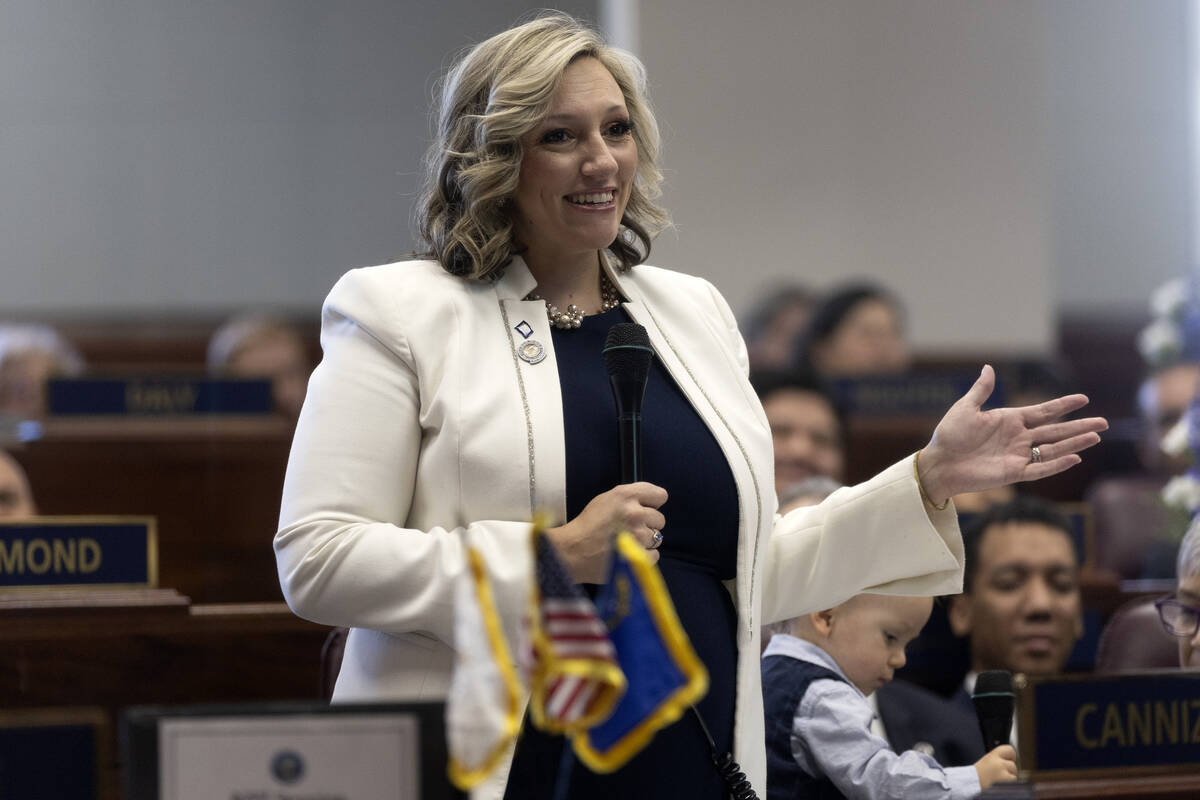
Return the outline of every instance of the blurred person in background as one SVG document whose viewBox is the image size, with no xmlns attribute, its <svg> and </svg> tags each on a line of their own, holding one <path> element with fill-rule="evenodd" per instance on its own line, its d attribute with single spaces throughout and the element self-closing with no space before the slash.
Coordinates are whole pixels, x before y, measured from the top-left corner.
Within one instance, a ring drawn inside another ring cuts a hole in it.
<svg viewBox="0 0 1200 800">
<path fill-rule="evenodd" d="M 867 376 L 904 374 L 911 367 L 912 355 L 906 336 L 904 311 L 898 297 L 881 286 L 868 283 L 845 284 L 828 293 L 813 311 L 808 324 L 799 337 L 798 356 L 800 362 L 809 364 L 823 378 L 854 378 Z"/>
<path fill-rule="evenodd" d="M 751 382 L 763 406 L 771 431 L 774 456 L 776 492 L 781 494 L 791 485 L 815 476 L 824 476 L 840 482 L 843 478 L 845 460 L 844 443 L 844 424 L 841 411 L 834 398 L 811 371 L 798 369 L 793 371 L 752 373 Z"/>
<path fill-rule="evenodd" d="M 273 400 L 277 411 L 293 421 L 298 417 L 306 393 L 308 380 L 313 367 L 303 340 L 295 326 L 277 317 L 260 314 L 251 314 L 233 318 L 222 325 L 210 338 L 206 361 L 211 374 L 231 377 L 262 378 L 271 380 Z"/>
<path fill-rule="evenodd" d="M 41 420 L 47 411 L 47 381 L 56 377 L 76 377 L 84 371 L 84 360 L 75 347 L 50 326 L 37 324 L 1 324 L 0 329 L 0 415 L 21 420 Z"/>
<path fill-rule="evenodd" d="M 1144 430 L 1140 454 L 1142 462 L 1148 471 L 1162 475 L 1181 474 L 1191 463 L 1191 453 L 1179 454 L 1179 448 L 1170 447 L 1168 436 L 1183 419 L 1200 382 L 1200 364 L 1192 361 L 1180 361 L 1154 370 L 1142 382 L 1138 391 L 1137 402 Z"/>
<path fill-rule="evenodd" d="M 1177 560 L 1177 585 L 1174 595 L 1156 602 L 1161 622 L 1168 633 L 1178 638 L 1180 665 L 1184 668 L 1200 668 L 1200 517 L 1195 517 L 1180 545 Z"/>
<path fill-rule="evenodd" d="M 20 519 L 37 515 L 37 510 L 30 485 L 26 475 L 20 464 L 5 451 L 0 450 L 0 520 Z"/>
<path fill-rule="evenodd" d="M 751 371 L 786 369 L 796 361 L 796 339 L 809 321 L 816 298 L 813 292 L 801 285 L 791 284 L 776 287 L 767 291 L 750 311 L 742 328 L 747 348 Z"/>
<path fill-rule="evenodd" d="M 1197 501 L 1187 489 L 1195 483 L 1185 474 L 1195 459 L 1187 424 L 1188 409 L 1200 380 L 1200 363 L 1184 359 L 1151 366 L 1137 393 L 1140 431 L 1136 444 L 1141 470 L 1101 476 L 1088 487 L 1085 498 L 1094 518 L 1096 567 L 1111 572 L 1115 579 L 1170 578 L 1175 576 L 1177 546 Z"/>
<path fill-rule="evenodd" d="M 963 592 L 951 598 L 948 611 L 951 628 L 956 635 L 970 639 L 971 668 L 958 694 L 959 702 L 969 709 L 975 678 L 980 671 L 1001 669 L 1034 676 L 1059 674 L 1064 670 L 1076 642 L 1084 633 L 1079 561 L 1070 520 L 1051 502 L 1031 497 L 1019 497 L 1007 504 L 994 506 L 973 519 L 963 532 L 966 561 Z"/>
</svg>

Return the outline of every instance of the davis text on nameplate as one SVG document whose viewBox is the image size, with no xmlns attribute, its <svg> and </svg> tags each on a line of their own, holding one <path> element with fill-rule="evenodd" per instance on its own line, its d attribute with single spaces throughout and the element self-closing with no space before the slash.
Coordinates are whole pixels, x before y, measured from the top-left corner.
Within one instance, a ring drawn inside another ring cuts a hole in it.
<svg viewBox="0 0 1200 800">
<path fill-rule="evenodd" d="M 1067 676 L 1051 679 L 1017 677 L 1019 736 L 1022 768 L 1037 776 L 1080 777 L 1117 770 L 1123 774 L 1181 772 L 1200 770 L 1200 672 L 1173 670 L 1156 670 L 1109 675 Z"/>
<path fill-rule="evenodd" d="M 27 519 L 0 522 L 0 590 L 81 587 L 155 587 L 157 583 L 157 544 L 155 519 L 151 517 L 39 517 Z"/>
</svg>

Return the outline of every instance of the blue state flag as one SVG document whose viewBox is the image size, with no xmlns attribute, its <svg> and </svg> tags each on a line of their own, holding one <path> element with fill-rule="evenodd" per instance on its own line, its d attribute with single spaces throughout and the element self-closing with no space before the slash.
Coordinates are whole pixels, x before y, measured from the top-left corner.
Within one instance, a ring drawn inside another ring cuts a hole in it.
<svg viewBox="0 0 1200 800">
<path fill-rule="evenodd" d="M 611 772 L 621 767 L 661 729 L 675 721 L 687 708 L 706 694 L 709 677 L 683 630 L 658 569 L 632 536 L 622 532 L 616 539 L 609 578 L 596 600 L 597 613 L 605 621 L 628 687 L 608 718 L 573 737 L 574 749 L 580 759 L 594 772 Z"/>
</svg>

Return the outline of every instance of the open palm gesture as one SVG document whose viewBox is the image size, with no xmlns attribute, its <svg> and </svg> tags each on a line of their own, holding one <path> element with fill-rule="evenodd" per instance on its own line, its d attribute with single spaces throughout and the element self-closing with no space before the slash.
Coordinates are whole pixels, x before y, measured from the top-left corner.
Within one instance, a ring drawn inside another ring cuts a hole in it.
<svg viewBox="0 0 1200 800">
<path fill-rule="evenodd" d="M 1037 480 L 1063 471 L 1081 462 L 1078 452 L 1100 442 L 1099 432 L 1108 428 L 1107 421 L 1100 417 L 1058 421 L 1087 404 L 1088 398 L 1081 394 L 1068 395 L 1031 406 L 981 410 L 994 388 L 996 377 L 991 366 L 985 365 L 979 378 L 969 391 L 952 406 L 938 424 L 929 443 L 918 456 L 921 482 L 930 498 L 937 502 L 964 492 L 980 491 L 1020 481 Z"/>
</svg>

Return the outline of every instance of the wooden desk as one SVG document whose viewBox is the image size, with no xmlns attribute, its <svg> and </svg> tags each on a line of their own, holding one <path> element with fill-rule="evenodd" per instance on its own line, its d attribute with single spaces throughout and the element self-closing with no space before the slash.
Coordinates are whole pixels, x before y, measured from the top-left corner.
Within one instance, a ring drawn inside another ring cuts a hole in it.
<svg viewBox="0 0 1200 800">
<path fill-rule="evenodd" d="M 7 709 L 92 706 L 104 709 L 112 734 L 110 753 L 119 754 L 115 739 L 121 710 L 132 705 L 172 705 L 321 699 L 321 649 L 329 629 L 295 617 L 282 603 L 191 605 L 186 598 L 168 590 L 145 594 L 141 600 L 89 592 L 90 599 L 0 595 L 0 706 Z M 120 765 L 114 760 L 105 771 L 106 798 L 117 798 Z"/>
<path fill-rule="evenodd" d="M 174 588 L 197 603 L 282 601 L 272 548 L 292 431 L 290 425 L 278 417 L 230 419 L 198 418 L 97 419 L 49 421 L 42 438 L 29 442 L 12 453 L 28 473 L 41 514 L 81 514 L 154 515 L 158 520 L 159 584 Z"/>
<path fill-rule="evenodd" d="M 1160 775 L 1135 777 L 1109 777 L 1101 779 L 1027 782 L 1012 784 L 998 784 L 980 794 L 981 800 L 1190 800 L 1200 797 L 1200 775 Z"/>
</svg>

